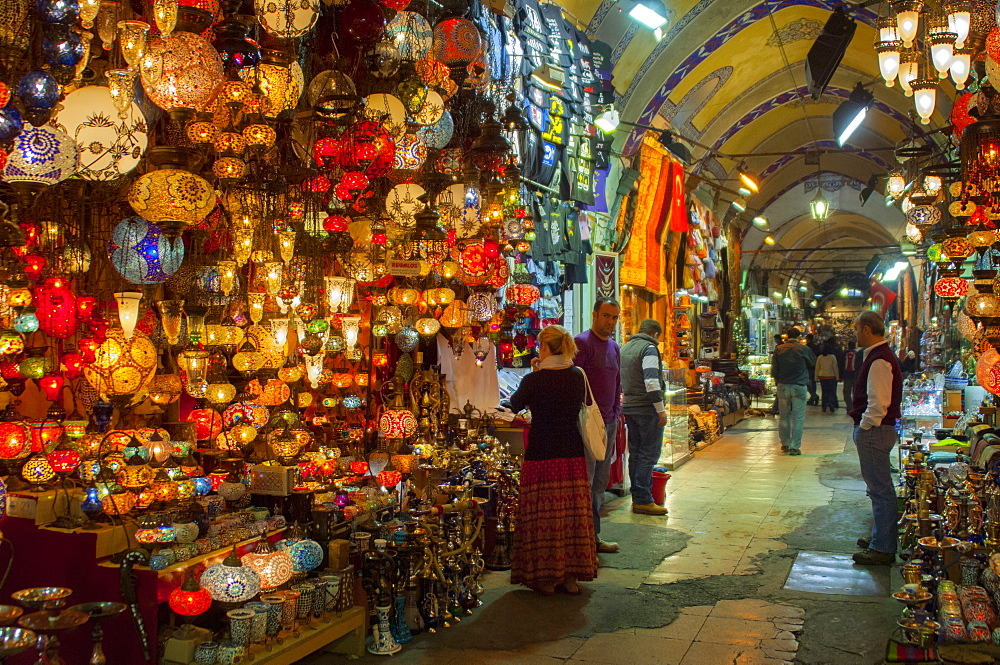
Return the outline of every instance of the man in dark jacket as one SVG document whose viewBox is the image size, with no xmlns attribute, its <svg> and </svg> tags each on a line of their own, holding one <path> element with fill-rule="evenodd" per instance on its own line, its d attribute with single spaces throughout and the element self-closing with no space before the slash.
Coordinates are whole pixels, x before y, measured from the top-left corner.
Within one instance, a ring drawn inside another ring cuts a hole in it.
<svg viewBox="0 0 1000 665">
<path fill-rule="evenodd" d="M 806 404 L 814 406 L 819 404 L 819 396 L 817 390 L 817 384 L 814 377 L 811 377 L 807 385 L 809 397 Z M 815 341 L 813 333 L 808 333 L 805 337 L 806 345 L 816 358 L 821 354 L 821 346 Z"/>
<path fill-rule="evenodd" d="M 808 347 L 799 343 L 800 330 L 793 328 L 787 332 L 788 341 L 776 348 L 772 358 L 771 372 L 777 386 L 780 413 L 779 430 L 782 452 L 792 455 L 800 455 L 802 433 L 804 428 L 807 387 L 810 382 L 816 361 L 816 357 Z"/>
<path fill-rule="evenodd" d="M 640 323 L 638 330 L 621 350 L 621 377 L 623 397 L 623 411 L 626 421 L 628 437 L 629 465 L 633 512 L 651 515 L 665 515 L 668 510 L 664 507 L 656 504 L 651 493 L 653 468 L 660 456 L 666 418 L 662 364 L 658 348 L 659 339 L 662 333 L 662 326 L 656 320 L 646 319 Z"/>
</svg>

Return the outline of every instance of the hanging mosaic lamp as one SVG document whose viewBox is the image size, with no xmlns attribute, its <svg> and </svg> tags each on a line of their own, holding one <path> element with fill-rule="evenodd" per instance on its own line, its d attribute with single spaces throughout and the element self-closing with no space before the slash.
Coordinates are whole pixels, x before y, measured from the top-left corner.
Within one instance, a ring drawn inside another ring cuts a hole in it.
<svg viewBox="0 0 1000 665">
<path fill-rule="evenodd" d="M 177 31 L 165 38 L 155 38 L 150 41 L 147 52 L 159 61 L 160 65 L 155 72 L 141 70 L 141 80 L 144 91 L 152 102 L 169 113 L 176 120 L 189 119 L 195 110 L 203 108 L 212 100 L 224 78 L 222 57 L 202 36 L 189 32 Z"/>
<path fill-rule="evenodd" d="M 251 568 L 243 565 L 234 548 L 232 553 L 223 561 L 207 568 L 201 575 L 200 583 L 209 593 L 214 600 L 227 603 L 236 603 L 248 601 L 260 592 L 261 580 Z"/>
<path fill-rule="evenodd" d="M 143 218 L 157 224 L 168 238 L 175 238 L 188 226 L 200 223 L 212 210 L 216 204 L 215 192 L 209 183 L 202 178 L 186 170 L 187 150 L 177 147 L 157 147 L 149 150 L 149 160 L 160 167 L 156 170 L 148 172 L 137 179 L 128 192 L 128 201 L 135 212 Z"/>
<path fill-rule="evenodd" d="M 138 216 L 134 216 L 121 221 L 116 227 L 109 242 L 108 251 L 112 263 L 121 276 L 133 284 L 151 284 L 162 283 L 177 271 L 183 261 L 184 255 L 184 243 L 179 239 L 172 240 L 165 237 L 158 226 Z"/>
<path fill-rule="evenodd" d="M 66 132 L 51 126 L 34 127 L 26 122 L 15 140 L 14 145 L 7 157 L 7 162 L 3 169 L 3 180 L 12 183 L 29 183 L 39 185 L 53 185 L 71 176 L 74 172 L 77 163 L 76 144 Z"/>
</svg>

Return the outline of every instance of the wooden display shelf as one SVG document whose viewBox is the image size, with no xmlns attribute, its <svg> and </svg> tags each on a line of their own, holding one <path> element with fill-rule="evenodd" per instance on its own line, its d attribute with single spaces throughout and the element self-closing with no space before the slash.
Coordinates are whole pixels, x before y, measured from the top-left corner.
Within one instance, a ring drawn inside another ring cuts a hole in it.
<svg viewBox="0 0 1000 665">
<path fill-rule="evenodd" d="M 272 645 L 272 650 L 268 651 L 262 646 L 255 646 L 249 649 L 255 660 L 249 661 L 245 656 L 241 662 L 251 662 L 257 665 L 292 665 L 301 659 L 319 650 L 337 653 L 354 658 L 364 656 L 366 632 L 364 612 L 361 607 L 356 606 L 344 612 L 338 617 L 333 617 L 330 624 L 315 620 L 310 624 L 299 628 L 300 634 L 297 638 L 283 632 L 284 638 L 282 645 Z"/>
<path fill-rule="evenodd" d="M 195 556 L 187 560 L 173 564 L 165 568 L 155 571 L 144 565 L 135 565 L 133 569 L 158 573 L 161 576 L 170 576 L 179 572 L 183 572 L 189 568 L 213 559 L 219 559 L 215 563 L 222 560 L 231 553 L 235 545 L 238 553 L 259 541 L 261 537 L 254 537 L 207 553 Z M 265 533 L 263 537 L 272 542 L 274 537 L 284 533 L 287 528 L 282 528 Z M 98 565 L 110 567 L 119 567 L 110 561 L 103 561 Z M 165 544 L 168 548 L 170 544 Z"/>
</svg>

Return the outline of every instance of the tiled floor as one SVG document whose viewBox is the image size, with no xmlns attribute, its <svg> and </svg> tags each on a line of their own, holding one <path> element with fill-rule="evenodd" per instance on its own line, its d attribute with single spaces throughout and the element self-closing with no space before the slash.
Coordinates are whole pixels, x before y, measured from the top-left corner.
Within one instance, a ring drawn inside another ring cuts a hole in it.
<svg viewBox="0 0 1000 665">
<path fill-rule="evenodd" d="M 605 519 L 613 523 L 631 523 L 684 532 L 689 538 L 685 547 L 647 570 L 602 567 L 599 578 L 588 586 L 584 603 L 640 603 L 643 590 L 665 589 L 665 585 L 715 576 L 749 575 L 756 572 L 754 557 L 787 547 L 779 538 L 804 525 L 811 511 L 830 502 L 835 490 L 821 484 L 817 472 L 821 463 L 843 452 L 849 431 L 842 415 L 810 417 L 801 457 L 780 455 L 775 419 L 756 419 L 745 422 L 672 473 L 667 489 L 668 518 L 631 514 L 629 500 L 618 501 Z M 789 605 L 749 598 L 683 608 L 672 622 L 659 628 L 634 627 L 612 630 L 585 622 L 571 633 L 559 633 L 559 638 L 501 651 L 481 649 L 481 642 L 461 637 L 462 630 L 474 635 L 476 618 L 449 629 L 447 636 L 420 636 L 393 660 L 407 663 L 503 663 L 643 665 L 777 665 L 794 660 L 806 610 Z M 493 573 L 484 581 L 496 605 L 523 597 L 532 605 L 554 601 L 516 590 L 507 583 L 506 573 Z M 551 606 L 554 612 L 573 611 L 564 604 Z M 488 614 L 489 605 L 476 611 L 476 615 Z M 607 564 L 616 555 L 601 555 Z"/>
</svg>

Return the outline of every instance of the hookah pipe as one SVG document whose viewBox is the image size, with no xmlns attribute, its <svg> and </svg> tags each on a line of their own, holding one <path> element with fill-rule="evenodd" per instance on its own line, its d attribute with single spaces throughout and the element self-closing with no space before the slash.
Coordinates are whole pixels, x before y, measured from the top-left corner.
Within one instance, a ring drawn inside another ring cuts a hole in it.
<svg viewBox="0 0 1000 665">
<path fill-rule="evenodd" d="M 138 580 L 132 569 L 135 564 L 148 564 L 148 554 L 140 549 L 131 549 L 120 554 L 119 566 L 120 572 L 120 592 L 130 611 L 141 645 L 145 661 L 149 662 L 151 658 L 150 648 L 148 635 L 139 609 L 137 587 Z"/>
</svg>

